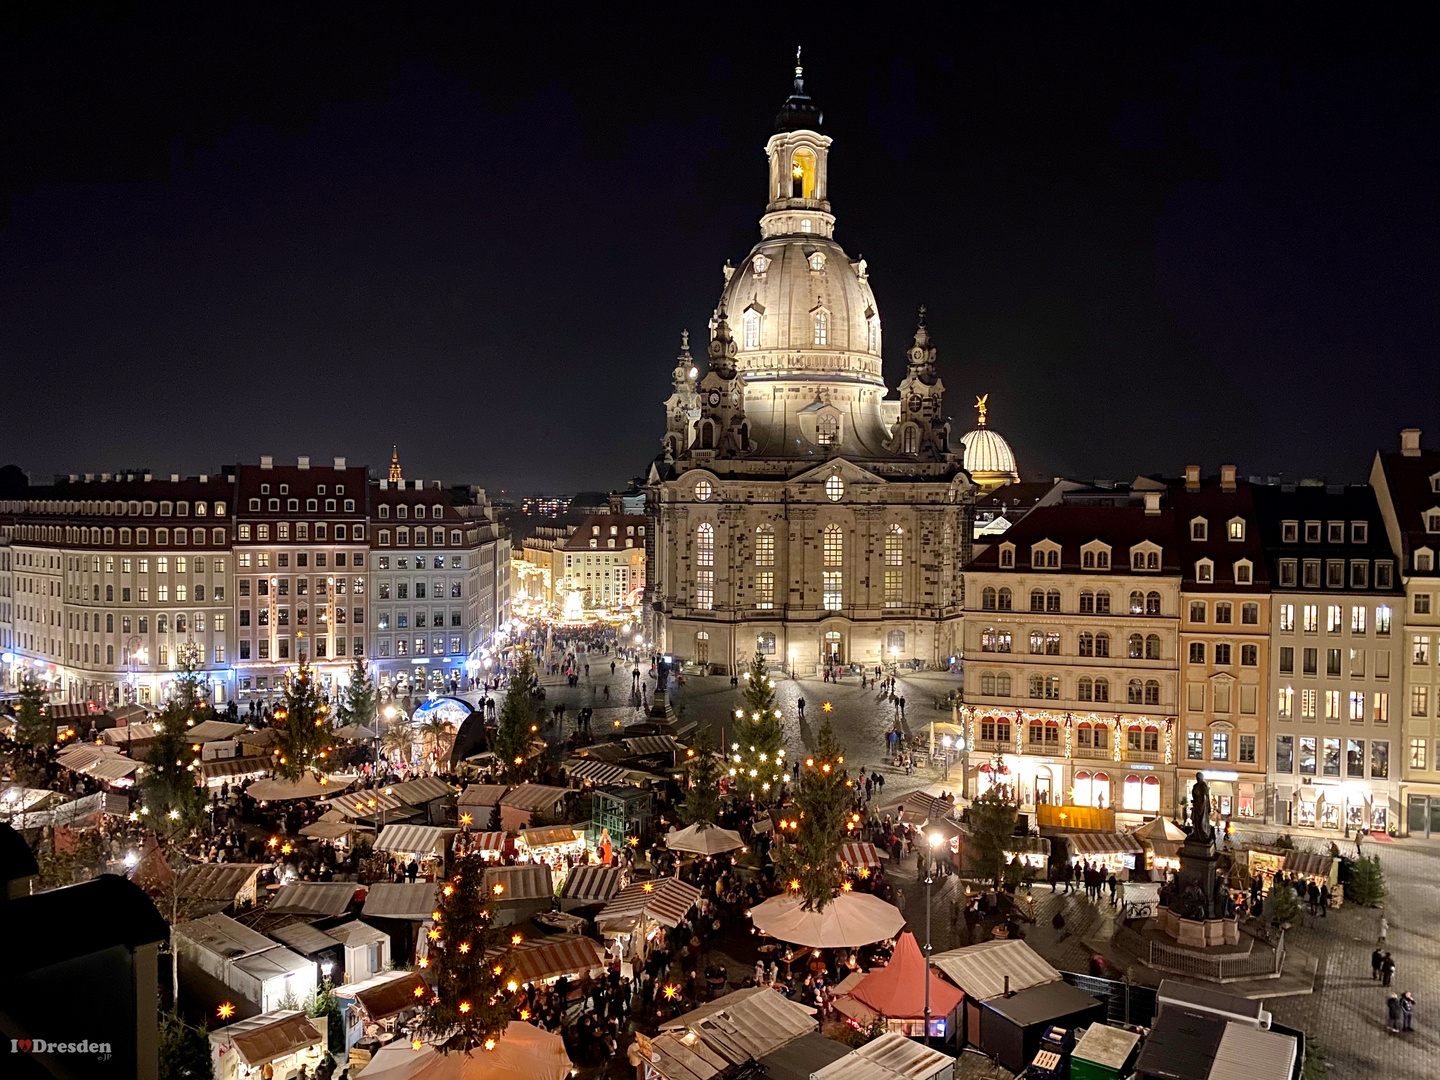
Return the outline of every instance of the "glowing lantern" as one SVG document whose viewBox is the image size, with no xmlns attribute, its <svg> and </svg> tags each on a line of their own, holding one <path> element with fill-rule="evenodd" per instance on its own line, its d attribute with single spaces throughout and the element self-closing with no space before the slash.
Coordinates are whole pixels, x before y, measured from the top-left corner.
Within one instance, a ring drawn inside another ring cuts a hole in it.
<svg viewBox="0 0 1440 1080">
<path fill-rule="evenodd" d="M 459 1003 L 458 1009 L 463 1014 L 467 1014 L 471 1009 L 471 1004 L 467 1001 L 463 1001 Z"/>
<path fill-rule="evenodd" d="M 228 1019 L 234 1015 L 235 1011 L 235 1007 L 232 1003 L 226 1002 L 220 1005 L 217 1011 L 217 1015 L 222 1019 Z"/>
</svg>

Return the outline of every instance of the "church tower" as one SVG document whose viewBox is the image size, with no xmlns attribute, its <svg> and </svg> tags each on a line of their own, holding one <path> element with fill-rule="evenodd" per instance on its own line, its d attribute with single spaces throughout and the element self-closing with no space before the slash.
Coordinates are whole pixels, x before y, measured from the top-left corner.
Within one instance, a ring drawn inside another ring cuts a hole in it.
<svg viewBox="0 0 1440 1080">
<path fill-rule="evenodd" d="M 647 603 L 658 648 L 716 673 L 739 671 L 759 650 L 775 666 L 805 678 L 834 665 L 888 663 L 898 658 L 944 667 L 959 647 L 960 567 L 968 556 L 975 489 L 950 441 L 935 350 L 922 316 L 897 400 L 890 398 L 882 367 L 883 334 L 867 263 L 839 246 L 828 184 L 830 137 L 797 55 L 791 88 L 766 141 L 767 189 L 758 242 L 738 264 L 725 263 L 721 295 L 712 312 L 707 371 L 700 375 L 686 347 L 674 367 L 662 454 L 653 461 L 647 484 Z"/>
</svg>

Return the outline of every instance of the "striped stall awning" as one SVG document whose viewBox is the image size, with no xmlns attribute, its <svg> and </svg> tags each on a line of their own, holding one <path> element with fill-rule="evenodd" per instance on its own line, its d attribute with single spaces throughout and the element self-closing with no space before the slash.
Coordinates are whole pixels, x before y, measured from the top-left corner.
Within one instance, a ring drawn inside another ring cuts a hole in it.
<svg viewBox="0 0 1440 1080">
<path fill-rule="evenodd" d="M 624 740 L 627 747 L 632 755 L 640 757 L 662 755 L 674 755 L 681 747 L 671 735 L 653 735 L 632 737 Z"/>
<path fill-rule="evenodd" d="M 398 824 L 386 826 L 374 844 L 374 850 L 433 857 L 442 855 L 455 829 L 416 825 Z"/>
<path fill-rule="evenodd" d="M 848 842 L 841 845 L 839 856 L 841 862 L 851 867 L 857 867 L 877 868 L 881 865 L 878 851 L 872 843 L 864 842 Z"/>
<path fill-rule="evenodd" d="M 1072 856 L 1080 856 L 1143 853 L 1144 849 L 1140 840 L 1130 834 L 1108 833 L 1066 833 L 1065 836 Z"/>
<path fill-rule="evenodd" d="M 472 850 L 484 852 L 503 852 L 508 835 L 503 831 L 485 831 L 471 834 L 470 846 Z"/>
<path fill-rule="evenodd" d="M 561 900 L 573 900 L 588 903 L 603 903 L 609 901 L 621 889 L 622 873 L 621 867 L 596 864 L 576 867 L 570 870 L 560 894 Z"/>
<path fill-rule="evenodd" d="M 85 769 L 86 774 L 96 779 L 104 781 L 116 781 L 128 776 L 135 771 L 139 763 L 126 757 L 116 754 L 112 754 L 97 760 Z"/>
<path fill-rule="evenodd" d="M 382 789 L 362 789 L 327 800 L 326 805 L 352 819 L 368 817 L 379 817 L 382 812 L 392 813 L 401 809 L 404 805 L 399 798 L 393 795 L 386 795 Z M 374 808 L 368 805 L 371 800 L 375 801 Z"/>
<path fill-rule="evenodd" d="M 269 759 L 260 757 L 237 757 L 203 762 L 200 768 L 201 775 L 207 780 L 221 780 L 231 777 L 251 775 L 260 775 L 268 771 Z"/>
<path fill-rule="evenodd" d="M 583 936 L 568 934 L 560 934 L 525 941 L 509 950 L 498 950 L 491 956 L 500 958 L 506 969 L 506 975 L 524 984 L 562 976 L 577 976 L 586 974 L 603 965 L 605 953 L 600 943 Z"/>
<path fill-rule="evenodd" d="M 597 921 L 646 916 L 667 927 L 676 927 L 700 899 L 700 890 L 674 877 L 660 880 L 634 883 L 621 890 L 600 912 Z"/>
<path fill-rule="evenodd" d="M 621 783 L 626 777 L 628 770 L 618 765 L 596 760 L 583 758 L 569 761 L 563 766 L 571 779 L 581 779 L 599 786 Z"/>
</svg>

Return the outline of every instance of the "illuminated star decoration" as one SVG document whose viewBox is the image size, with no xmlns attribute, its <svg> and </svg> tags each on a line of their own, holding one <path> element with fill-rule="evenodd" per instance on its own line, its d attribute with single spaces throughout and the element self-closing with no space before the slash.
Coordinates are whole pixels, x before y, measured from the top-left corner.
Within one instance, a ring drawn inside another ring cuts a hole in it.
<svg viewBox="0 0 1440 1080">
<path fill-rule="evenodd" d="M 827 701 L 822 704 L 822 711 L 826 713 L 833 712 L 833 703 Z"/>
<path fill-rule="evenodd" d="M 233 1016 L 235 1012 L 235 1007 L 232 1003 L 226 1002 L 220 1005 L 217 1011 L 219 1018 L 227 1019 Z"/>
</svg>

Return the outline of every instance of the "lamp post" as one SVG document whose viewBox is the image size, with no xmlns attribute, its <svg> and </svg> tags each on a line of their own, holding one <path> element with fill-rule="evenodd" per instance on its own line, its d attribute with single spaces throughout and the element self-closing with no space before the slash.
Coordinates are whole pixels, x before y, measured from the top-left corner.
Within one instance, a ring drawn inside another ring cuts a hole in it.
<svg viewBox="0 0 1440 1080">
<path fill-rule="evenodd" d="M 930 989 L 930 958 L 932 953 L 931 930 L 931 888 L 933 881 L 933 867 L 934 851 L 943 841 L 943 837 L 938 833 L 932 833 L 928 838 L 929 848 L 926 861 L 926 938 L 924 949 L 925 960 L 924 969 L 924 985 L 925 1047 L 930 1048 L 931 1022 Z"/>
</svg>

